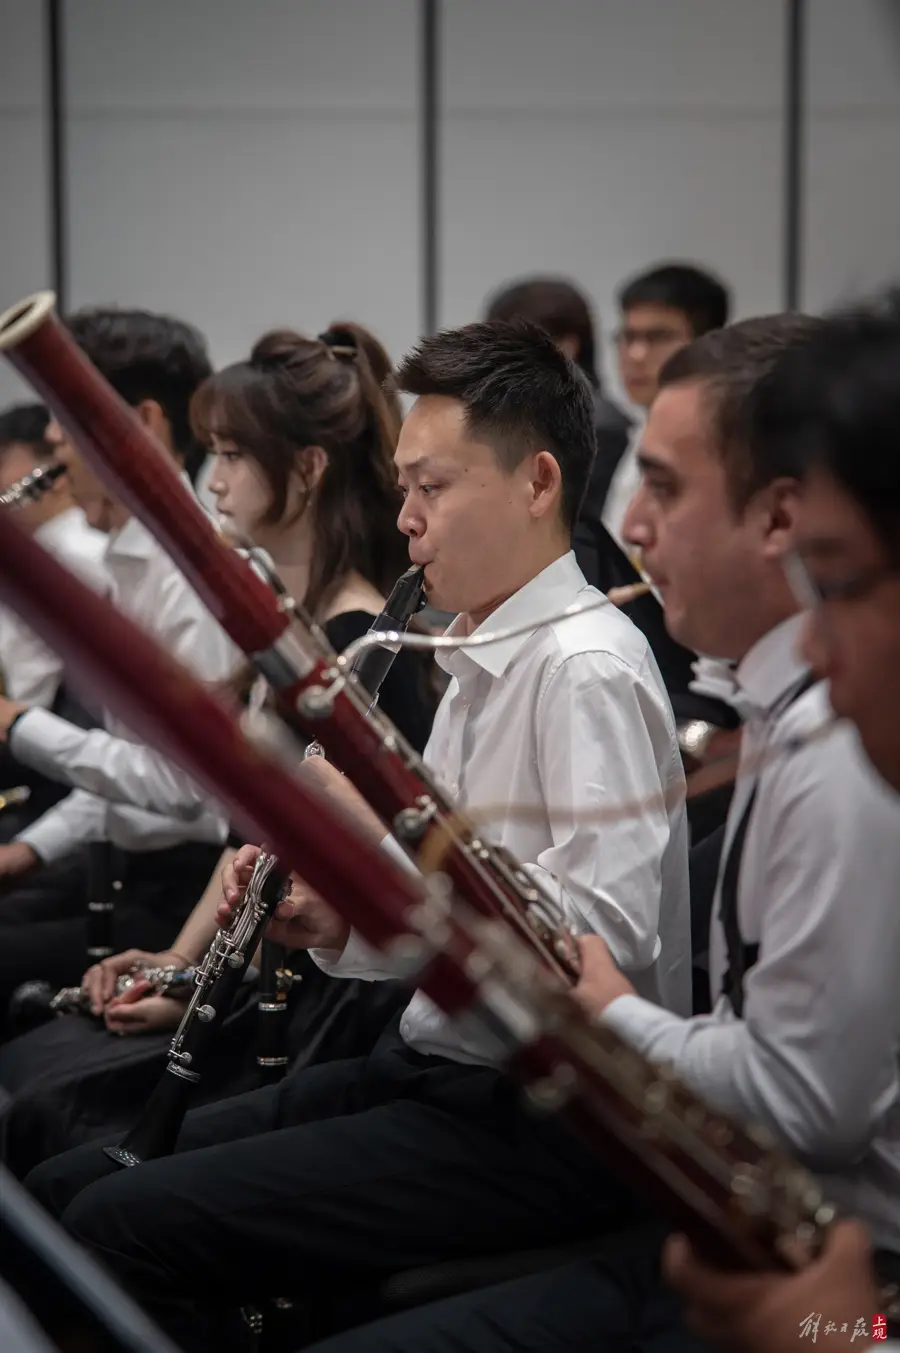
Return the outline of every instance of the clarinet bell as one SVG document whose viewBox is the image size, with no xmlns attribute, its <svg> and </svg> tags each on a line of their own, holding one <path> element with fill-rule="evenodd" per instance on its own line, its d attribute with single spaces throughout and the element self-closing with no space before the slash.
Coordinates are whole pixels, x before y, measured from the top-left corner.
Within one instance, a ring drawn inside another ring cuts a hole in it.
<svg viewBox="0 0 900 1353">
<path fill-rule="evenodd" d="M 9 1037 L 17 1037 L 54 1019 L 55 1013 L 52 1003 L 57 990 L 45 981 L 33 980 L 22 984 L 15 989 L 10 999 L 8 1011 Z"/>
</svg>

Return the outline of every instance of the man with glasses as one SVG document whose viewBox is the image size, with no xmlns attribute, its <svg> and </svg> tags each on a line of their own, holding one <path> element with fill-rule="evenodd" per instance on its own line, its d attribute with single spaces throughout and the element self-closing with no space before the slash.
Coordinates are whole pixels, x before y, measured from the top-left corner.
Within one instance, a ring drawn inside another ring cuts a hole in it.
<svg viewBox="0 0 900 1353">
<path fill-rule="evenodd" d="M 763 387 L 755 419 L 758 436 L 785 458 L 793 458 L 804 479 L 792 549 L 786 560 L 788 574 L 809 613 L 801 643 L 816 673 L 827 679 L 833 712 L 855 724 L 867 756 L 888 785 L 900 793 L 900 718 L 896 709 L 900 675 L 900 291 L 876 307 L 847 312 L 828 321 L 805 348 L 784 355 Z M 823 1335 L 842 1306 L 849 1312 L 848 1334 L 856 1349 L 883 1338 L 884 1301 L 878 1277 L 897 1277 L 884 1253 L 873 1259 L 865 1229 L 854 1221 L 837 1226 L 821 1259 L 796 1276 L 726 1276 L 701 1263 L 682 1240 L 670 1247 L 668 1274 L 689 1303 L 693 1323 L 705 1338 L 751 1353 L 780 1353 L 792 1350 L 809 1316 L 821 1319 Z M 868 924 L 866 895 L 859 893 L 859 924 Z M 866 1332 L 853 1342 L 860 1319 Z"/>
<path fill-rule="evenodd" d="M 630 402 L 645 412 L 657 394 L 659 373 L 668 359 L 680 348 L 708 332 L 728 323 L 730 300 L 727 288 L 709 273 L 688 264 L 670 263 L 656 266 L 624 283 L 617 296 L 621 324 L 614 336 L 618 356 L 620 379 Z M 640 440 L 640 430 L 620 460 L 612 479 L 603 510 L 603 523 L 617 542 L 623 544 L 622 525 L 628 505 L 638 486 L 640 475 L 637 463 L 637 446 Z"/>
</svg>

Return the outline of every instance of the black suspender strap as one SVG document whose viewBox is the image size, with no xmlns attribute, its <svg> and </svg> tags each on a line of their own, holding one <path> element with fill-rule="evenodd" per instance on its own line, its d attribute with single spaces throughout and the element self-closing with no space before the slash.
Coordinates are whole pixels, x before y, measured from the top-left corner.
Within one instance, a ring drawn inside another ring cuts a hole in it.
<svg viewBox="0 0 900 1353">
<path fill-rule="evenodd" d="M 741 935 L 738 917 L 738 882 L 744 845 L 759 786 L 757 781 L 753 788 L 730 846 L 721 875 L 719 918 L 725 937 L 728 964 L 722 987 L 722 993 L 729 1001 L 737 1017 L 741 1019 L 743 1012 L 745 975 L 756 963 L 759 953 L 759 944 L 746 944 Z"/>
<path fill-rule="evenodd" d="M 759 787 L 758 778 L 753 787 L 729 847 L 721 874 L 719 910 L 718 915 L 725 939 L 727 958 L 727 970 L 723 980 L 721 994 L 727 998 L 736 1016 L 742 1019 L 744 1004 L 744 982 L 747 974 L 757 962 L 760 950 L 759 944 L 746 943 L 741 934 L 738 916 L 738 885 L 744 846 Z M 817 677 L 809 675 L 775 707 L 770 717 L 779 717 L 816 683 Z"/>
</svg>

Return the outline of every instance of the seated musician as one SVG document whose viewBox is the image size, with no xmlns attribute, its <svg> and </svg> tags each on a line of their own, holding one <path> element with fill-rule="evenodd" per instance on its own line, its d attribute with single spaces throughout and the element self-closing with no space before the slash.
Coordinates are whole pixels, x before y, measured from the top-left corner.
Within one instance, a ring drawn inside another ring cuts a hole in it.
<svg viewBox="0 0 900 1353">
<path fill-rule="evenodd" d="M 4 699 L 0 704 L 0 727 L 17 759 L 73 787 L 73 791 L 0 850 L 0 876 L 23 879 L 42 865 L 72 857 L 87 841 L 108 841 L 114 852 L 114 881 L 123 885 L 116 892 L 115 937 L 120 945 L 156 948 L 167 942 L 203 889 L 220 854 L 228 828 L 223 813 L 209 803 L 189 821 L 118 805 L 92 790 L 92 768 L 106 756 L 139 754 L 138 744 L 110 721 L 103 730 L 84 730 L 44 709 Z M 166 554 L 123 505 L 105 490 L 54 421 L 47 431 L 74 498 L 91 527 L 107 534 L 104 563 L 113 600 L 205 680 L 221 680 L 237 666 L 237 651 Z M 176 320 L 137 311 L 83 311 L 68 323 L 76 341 L 131 406 L 160 445 L 160 454 L 179 460 L 191 438 L 187 412 L 192 394 L 211 371 L 203 342 L 194 330 Z M 23 981 L 40 978 L 61 986 L 78 982 L 85 966 L 85 894 L 77 886 L 43 901 L 37 915 L 26 894 L 3 900 L 0 948 L 0 1019 L 5 1012 L 11 991 Z"/>
<path fill-rule="evenodd" d="M 102 557 L 106 543 L 104 535 L 88 526 L 83 512 L 75 503 L 65 475 L 51 482 L 37 500 L 23 502 L 15 510 L 18 523 L 98 591 L 104 588 Z M 10 700 L 49 709 L 54 705 L 63 676 L 63 663 L 7 606 L 0 609 L 0 667 L 3 677 L 3 694 Z M 6 410 L 0 417 L 0 494 L 7 492 L 13 485 L 53 459 L 53 448 L 45 438 L 49 415 L 42 405 L 21 405 Z"/>
<path fill-rule="evenodd" d="M 885 782 L 900 794 L 900 725 L 896 713 L 896 694 L 900 680 L 900 416 L 900 296 L 895 294 L 879 310 L 850 311 L 829 321 L 803 351 L 786 355 L 768 382 L 758 420 L 766 438 L 797 456 L 807 472 L 799 507 L 792 570 L 811 616 L 801 642 L 815 670 L 827 679 L 834 712 L 856 724 L 866 754 Z M 850 1342 L 859 1350 L 883 1333 L 875 1317 L 886 1308 L 879 1289 L 884 1267 L 884 1255 L 874 1264 L 865 1230 L 855 1221 L 837 1226 L 821 1259 L 796 1276 L 724 1276 L 694 1256 L 682 1238 L 668 1252 L 667 1276 L 688 1302 L 693 1327 L 704 1337 L 744 1353 L 789 1353 L 810 1317 L 827 1345 Z M 869 896 L 859 889 L 855 898 L 859 926 L 868 925 Z M 868 1220 L 868 1208 L 856 1207 Z M 896 970 L 890 980 L 896 992 Z"/>
<path fill-rule="evenodd" d="M 558 278 L 537 276 L 521 279 L 498 290 L 488 300 L 486 318 L 495 321 L 525 320 L 538 324 L 583 371 L 593 389 L 597 451 L 591 477 L 573 530 L 573 551 L 587 581 L 603 592 L 632 583 L 641 577 L 602 519 L 604 501 L 615 469 L 628 450 L 633 424 L 604 393 L 594 321 L 587 299 L 569 282 Z M 679 345 L 726 321 L 727 295 L 718 282 L 691 269 L 672 268 L 640 278 L 633 284 L 635 316 L 648 330 L 669 324 L 670 341 L 660 350 L 646 346 L 644 364 L 654 372 L 650 387 L 655 388 L 655 371 Z M 735 729 L 739 718 L 729 704 L 691 689 L 695 654 L 676 642 L 666 630 L 660 601 L 651 592 L 632 601 L 628 614 L 648 640 L 666 686 L 680 730 L 684 729 L 683 749 L 695 757 L 699 750 L 697 738 L 712 739 L 714 728 Z M 729 792 L 689 802 L 692 842 L 707 834 L 724 820 Z M 631 362 L 631 347 L 621 346 L 619 355 L 624 365 Z M 637 403 L 645 406 L 650 403 L 649 390 L 641 390 Z M 716 737 L 716 754 L 721 753 L 723 738 Z"/>
<path fill-rule="evenodd" d="M 192 399 L 191 415 L 197 438 L 214 452 L 209 484 L 225 528 L 266 550 L 290 595 L 308 608 L 339 651 L 370 627 L 398 575 L 408 567 L 406 541 L 395 522 L 402 502 L 393 461 L 402 418 L 398 395 L 382 387 L 391 362 L 375 338 L 356 324 L 334 324 L 316 340 L 283 330 L 260 338 L 248 359 L 206 379 Z M 99 1135 L 86 1074 L 106 1072 L 106 1058 L 124 1055 L 108 1034 L 151 1034 L 176 1027 L 185 1005 L 173 996 L 151 995 L 138 983 L 117 998 L 115 979 L 133 968 L 198 963 L 215 935 L 218 891 L 201 901 L 169 948 L 158 952 L 132 947 L 88 968 L 82 982 L 108 1033 L 82 1018 L 33 1032 L 0 1051 L 0 1084 L 17 1091 L 16 1103 L 6 1116 L 6 1162 L 17 1174 L 67 1146 Z M 288 1050 L 310 1057 L 314 1031 L 327 1028 L 315 1057 L 360 1049 L 392 1013 L 403 994 L 329 981 L 304 957 L 297 960 L 305 975 L 292 994 Z M 205 802 L 202 788 L 191 783 L 152 749 L 123 743 L 111 752 L 102 743 L 97 757 L 88 742 L 79 752 L 82 772 L 94 769 L 93 787 L 111 798 L 150 810 L 193 815 Z M 409 652 L 398 655 L 379 692 L 379 706 L 418 750 L 423 750 L 434 714 L 424 661 Z M 267 743 L 279 737 L 284 753 L 296 760 L 302 753 L 280 724 L 256 706 L 255 693 L 246 717 L 253 737 Z M 243 1088 L 254 1069 L 253 1029 L 248 1023 L 245 1060 L 234 1054 L 234 1070 L 221 1085 L 222 1093 Z M 52 1071 L 68 1073 L 50 1097 L 40 1084 L 26 1100 L 23 1089 Z M 65 1098 L 77 1078 L 79 1113 L 76 1123 Z M 130 1104 L 138 1111 L 136 1073 L 129 1067 Z M 120 1096 L 106 1116 L 111 1128 L 122 1119 Z M 98 1091 L 109 1098 L 106 1074 Z M 365 993 L 365 1011 L 354 997 Z"/>
<path fill-rule="evenodd" d="M 489 810 L 485 832 L 517 853 L 577 931 L 602 933 L 644 994 L 686 1014 L 690 1006 L 683 777 L 671 709 L 646 642 L 624 614 L 587 587 L 570 551 L 571 530 L 594 454 L 592 395 L 582 376 L 546 336 L 527 326 L 480 324 L 428 338 L 401 364 L 397 386 L 418 398 L 402 429 L 396 459 L 405 500 L 399 520 L 437 608 L 459 611 L 454 633 L 525 627 L 501 643 L 440 656 L 451 677 L 425 757 L 466 808 Z M 184 1346 L 228 1349 L 235 1331 L 222 1323 L 236 1304 L 264 1294 L 311 1296 L 327 1281 L 342 1287 L 423 1259 L 538 1245 L 594 1233 L 619 1222 L 632 1201 L 598 1159 L 555 1124 L 523 1113 L 516 1088 L 492 1066 L 494 1050 L 457 1032 L 418 994 L 368 1057 L 330 1063 L 288 1077 L 278 1086 L 188 1115 L 174 1156 L 119 1172 L 94 1146 L 69 1153 L 34 1170 L 29 1186 L 140 1298 Z M 276 938 L 333 951 L 320 959 L 330 970 L 378 976 L 372 958 L 329 910 L 312 899 Z M 644 818 L 595 830 L 583 816 L 625 798 L 651 801 Z M 561 619 L 567 608 L 587 601 L 593 609 Z M 386 828 L 373 814 L 368 829 L 380 840 Z"/>
<path fill-rule="evenodd" d="M 106 588 L 102 557 L 106 542 L 103 534 L 90 528 L 73 499 L 65 476 L 48 482 L 37 500 L 26 500 L 14 509 L 20 524 L 99 592 Z M 73 698 L 63 683 L 63 663 L 10 608 L 0 606 L 0 692 L 10 700 L 72 714 Z M 21 405 L 7 409 L 0 417 L 0 493 L 5 494 L 17 483 L 52 460 L 53 450 L 44 438 L 49 416 L 43 405 Z M 5 810 L 0 821 L 0 841 L 6 842 L 60 798 L 65 789 L 16 761 L 7 747 L 0 748 L 0 784 L 3 788 L 22 783 L 31 789 L 31 798 L 22 808 Z M 79 711 L 79 721 L 89 722 L 84 711 Z"/>
<path fill-rule="evenodd" d="M 626 516 L 626 529 L 643 550 L 677 638 L 736 660 L 741 692 L 754 706 L 743 732 L 742 765 L 730 814 L 710 940 L 715 1010 L 688 1020 L 644 1001 L 599 936 L 584 938 L 580 999 L 650 1058 L 668 1063 L 699 1096 L 744 1124 L 760 1123 L 822 1178 L 824 1194 L 868 1223 L 889 1279 L 900 1251 L 900 1143 L 896 1051 L 900 1029 L 897 879 L 900 874 L 900 803 L 874 772 L 851 725 L 840 724 L 826 737 L 813 736 L 830 714 L 825 680 L 807 686 L 809 657 L 821 676 L 832 675 L 837 710 L 854 714 L 842 698 L 837 668 L 797 652 L 805 620 L 781 559 L 797 525 L 811 533 L 800 514 L 795 455 L 756 426 L 757 395 L 779 357 L 819 352 L 821 322 L 788 314 L 744 322 L 696 341 L 666 366 L 641 446 L 642 484 Z M 513 1347 L 538 1353 L 601 1353 L 607 1349 L 691 1348 L 678 1298 L 659 1283 L 659 1250 L 650 1236 L 645 1249 L 623 1250 L 436 1304 L 329 1341 L 320 1353 L 499 1353 Z M 757 1331 L 756 1353 L 795 1346 L 799 1325 L 781 1344 L 738 1298 L 720 1312 L 710 1272 L 676 1257 L 677 1280 L 704 1316 L 702 1330 L 730 1344 L 729 1309 Z M 860 629 L 841 661 L 862 670 L 867 709 L 892 708 L 893 644 L 861 600 Z M 896 387 L 890 385 L 891 415 L 879 423 L 880 441 L 865 428 L 847 463 L 869 462 L 896 432 Z M 885 580 L 878 607 L 896 606 L 896 583 Z M 852 555 L 846 569 L 868 577 L 868 556 Z M 786 755 L 773 750 L 795 736 L 806 741 Z M 820 562 L 827 579 L 839 564 L 829 556 Z M 894 361 L 883 364 L 884 381 L 896 379 Z M 839 1256 L 854 1251 L 852 1234 L 838 1248 Z M 873 401 L 860 393 L 860 411 Z"/>
</svg>

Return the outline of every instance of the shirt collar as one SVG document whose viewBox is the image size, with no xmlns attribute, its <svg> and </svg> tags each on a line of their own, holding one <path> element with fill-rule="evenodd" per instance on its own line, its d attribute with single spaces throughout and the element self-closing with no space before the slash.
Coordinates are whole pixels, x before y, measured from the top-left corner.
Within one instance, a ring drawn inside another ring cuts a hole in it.
<svg viewBox="0 0 900 1353">
<path fill-rule="evenodd" d="M 477 648 L 438 651 L 435 656 L 438 663 L 446 671 L 459 679 L 479 669 L 499 678 L 536 630 L 576 600 L 579 592 L 587 587 L 586 579 L 577 563 L 574 551 L 570 551 L 544 569 L 509 598 L 473 631 L 472 637 L 495 632 L 501 629 L 526 627 L 522 633 Z M 458 635 L 462 617 L 457 617 L 446 630 L 447 637 Z"/>
<path fill-rule="evenodd" d="M 77 530 L 82 524 L 87 529 L 83 514 L 80 508 L 73 506 L 38 526 L 34 532 L 35 538 L 45 547 L 60 543 L 68 537 L 73 529 Z"/>
<path fill-rule="evenodd" d="M 131 516 L 122 527 L 110 534 L 106 550 L 106 559 L 125 558 L 147 561 L 156 554 L 158 547 L 154 536 L 137 517 Z M 194 497 L 193 485 L 185 472 L 179 472 L 179 479 Z"/>
<path fill-rule="evenodd" d="M 808 674 L 808 666 L 799 655 L 799 640 L 805 618 L 801 613 L 783 621 L 757 641 L 738 666 L 736 674 L 737 684 L 757 714 L 769 714 L 779 701 Z"/>
<path fill-rule="evenodd" d="M 155 551 L 155 542 L 153 537 L 137 517 L 130 517 L 122 527 L 110 534 L 106 552 L 106 560 L 127 558 L 147 561 Z"/>
</svg>

